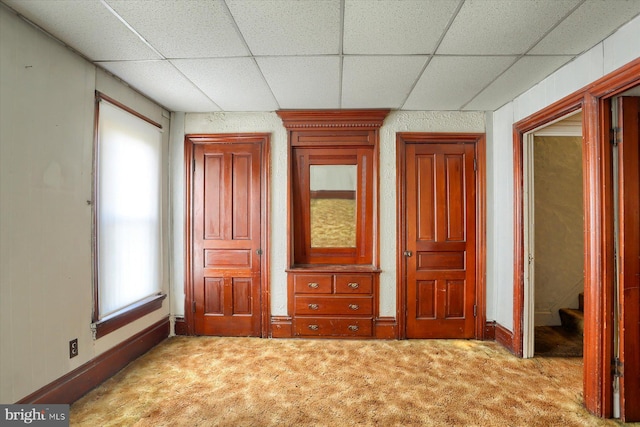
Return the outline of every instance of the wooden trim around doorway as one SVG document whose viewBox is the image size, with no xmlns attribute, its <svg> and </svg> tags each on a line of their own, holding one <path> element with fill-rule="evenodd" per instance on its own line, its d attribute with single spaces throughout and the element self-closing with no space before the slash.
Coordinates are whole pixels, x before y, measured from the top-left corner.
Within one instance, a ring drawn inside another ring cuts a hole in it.
<svg viewBox="0 0 640 427">
<path fill-rule="evenodd" d="M 485 134 L 475 133 L 432 133 L 402 132 L 396 134 L 396 192 L 397 196 L 396 207 L 397 221 L 396 257 L 397 337 L 401 339 L 406 338 L 406 316 L 407 308 L 405 279 L 406 275 L 406 267 L 403 254 L 406 241 L 406 227 L 404 216 L 406 209 L 406 194 L 405 190 L 406 160 L 405 155 L 407 143 L 423 143 L 470 142 L 475 144 L 475 153 L 477 165 L 476 182 L 476 297 L 477 315 L 475 321 L 475 338 L 482 340 L 490 330 L 486 329 L 486 141 Z"/>
<path fill-rule="evenodd" d="M 611 417 L 613 400 L 611 369 L 613 345 L 613 262 L 614 258 L 613 203 L 611 167 L 611 153 L 609 149 L 610 101 L 612 97 L 632 87 L 640 85 L 640 58 L 628 64 L 522 120 L 513 125 L 514 175 L 514 312 L 513 353 L 522 357 L 523 351 L 524 276 L 525 261 L 524 256 L 523 156 L 524 134 L 582 108 L 583 115 L 583 150 L 585 235 L 585 286 L 584 379 L 584 398 L 586 408 L 595 415 L 602 417 Z"/>
</svg>

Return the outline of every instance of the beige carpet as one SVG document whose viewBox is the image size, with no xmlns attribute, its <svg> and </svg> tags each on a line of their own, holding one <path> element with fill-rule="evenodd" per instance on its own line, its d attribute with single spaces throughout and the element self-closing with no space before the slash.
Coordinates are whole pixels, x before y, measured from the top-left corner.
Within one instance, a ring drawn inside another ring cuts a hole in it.
<svg viewBox="0 0 640 427">
<path fill-rule="evenodd" d="M 614 421 L 594 418 L 582 407 L 582 360 L 578 358 L 538 358 L 525 360 L 514 357 L 494 342 L 442 340 L 373 341 L 318 340 L 194 337 L 175 337 L 167 340 L 131 364 L 115 376 L 71 406 L 71 425 L 94 426 L 434 426 L 594 426 L 617 425 Z"/>
</svg>

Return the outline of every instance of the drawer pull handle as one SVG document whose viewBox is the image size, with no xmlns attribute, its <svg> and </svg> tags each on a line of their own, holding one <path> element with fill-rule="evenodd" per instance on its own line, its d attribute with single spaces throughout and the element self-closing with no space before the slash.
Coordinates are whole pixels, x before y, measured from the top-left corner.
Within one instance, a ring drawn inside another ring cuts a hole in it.
<svg viewBox="0 0 640 427">
<path fill-rule="evenodd" d="M 354 332 L 359 330 L 359 327 L 356 325 L 349 325 L 348 328 L 350 331 L 354 331 Z"/>
<path fill-rule="evenodd" d="M 319 286 L 319 284 L 315 282 L 310 282 L 309 284 L 308 282 L 308 287 L 313 289 L 317 289 Z"/>
<path fill-rule="evenodd" d="M 318 310 L 319 307 L 318 304 L 308 304 L 308 308 L 312 310 Z"/>
<path fill-rule="evenodd" d="M 349 304 L 349 308 L 352 310 L 357 310 L 359 309 L 359 305 L 355 304 Z"/>
<path fill-rule="evenodd" d="M 317 331 L 319 328 L 320 327 L 316 324 L 310 324 L 312 325 L 308 325 L 308 328 L 313 331 Z"/>
<path fill-rule="evenodd" d="M 352 289 L 357 289 L 359 288 L 359 284 L 356 282 L 349 282 L 347 286 Z"/>
</svg>

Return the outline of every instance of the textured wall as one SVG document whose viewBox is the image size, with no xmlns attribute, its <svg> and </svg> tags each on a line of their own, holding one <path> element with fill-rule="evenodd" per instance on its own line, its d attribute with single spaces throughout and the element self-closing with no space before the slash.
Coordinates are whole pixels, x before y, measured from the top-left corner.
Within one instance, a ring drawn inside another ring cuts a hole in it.
<svg viewBox="0 0 640 427">
<path fill-rule="evenodd" d="M 584 279 L 584 262 L 582 156 L 582 137 L 536 136 L 534 140 L 534 179 L 535 251 L 534 259 L 535 281 L 535 325 L 560 325 L 558 309 L 565 307 L 578 308 L 578 294 L 583 291 Z"/>
</svg>

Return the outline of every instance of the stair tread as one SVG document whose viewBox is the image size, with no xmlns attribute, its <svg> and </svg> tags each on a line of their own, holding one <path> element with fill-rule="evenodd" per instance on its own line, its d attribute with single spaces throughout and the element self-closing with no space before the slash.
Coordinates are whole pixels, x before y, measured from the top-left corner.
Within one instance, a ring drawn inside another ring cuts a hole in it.
<svg viewBox="0 0 640 427">
<path fill-rule="evenodd" d="M 575 317 L 581 318 L 583 319 L 584 318 L 584 314 L 582 310 L 571 308 L 561 308 L 560 311 L 563 311 Z"/>
<path fill-rule="evenodd" d="M 578 309 L 568 308 L 559 308 L 559 314 L 561 319 L 562 327 L 570 331 L 574 331 L 583 334 L 584 332 L 584 312 Z"/>
</svg>

